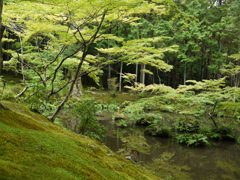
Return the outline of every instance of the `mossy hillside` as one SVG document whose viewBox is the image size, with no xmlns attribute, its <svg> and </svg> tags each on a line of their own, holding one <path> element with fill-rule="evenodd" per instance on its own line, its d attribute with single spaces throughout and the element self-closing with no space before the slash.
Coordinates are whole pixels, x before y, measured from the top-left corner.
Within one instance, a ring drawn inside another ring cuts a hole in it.
<svg viewBox="0 0 240 180">
<path fill-rule="evenodd" d="M 80 135 L 75 134 L 62 128 L 59 126 L 48 121 L 45 117 L 30 111 L 25 107 L 15 103 L 6 102 L 2 102 L 3 105 L 9 109 L 9 110 L 0 109 L 0 175 L 1 179 L 95 179 L 152 179 L 160 179 L 140 167 L 139 167 L 112 152 L 112 151 L 102 144 Z"/>
</svg>

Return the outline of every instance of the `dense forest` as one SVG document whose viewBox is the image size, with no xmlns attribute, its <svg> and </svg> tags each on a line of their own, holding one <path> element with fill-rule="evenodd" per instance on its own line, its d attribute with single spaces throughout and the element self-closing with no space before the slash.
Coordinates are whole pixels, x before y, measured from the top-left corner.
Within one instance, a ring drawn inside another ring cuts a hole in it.
<svg viewBox="0 0 240 180">
<path fill-rule="evenodd" d="M 100 1 L 87 0 L 75 1 L 40 1 L 22 1 L 6 0 L 1 2 L 3 6 L 1 22 L 1 36 L 3 49 L 0 56 L 0 71 L 14 73 L 21 76 L 21 84 L 23 88 L 15 97 L 19 98 L 25 95 L 25 99 L 34 101 L 34 97 L 38 97 L 42 112 L 52 98 L 63 92 L 65 98 L 60 103 L 52 118 L 60 111 L 71 95 L 81 96 L 83 85 L 107 88 L 108 80 L 117 82 L 119 91 L 124 90 L 125 85 L 135 87 L 142 85 L 164 85 L 174 88 L 187 84 L 188 80 L 200 81 L 205 80 L 217 80 L 224 78 L 227 86 L 238 88 L 240 83 L 239 26 L 239 1 L 235 0 L 223 1 L 195 0 L 187 1 L 162 0 Z"/>
<path fill-rule="evenodd" d="M 50 121 L 61 125 L 82 134 L 98 140 L 102 140 L 107 129 L 98 121 L 103 117 L 105 112 L 110 113 L 114 123 L 109 127 L 128 128 L 137 126 L 144 127 L 144 135 L 174 138 L 178 143 L 193 147 L 215 145 L 215 141 L 224 140 L 240 143 L 240 11 L 240 0 L 234 0 L 66 0 L 1 0 L 0 6 L 0 111 L 10 109 L 4 105 L 13 102 L 27 105 L 32 111 L 42 114 Z M 143 147 L 134 147 L 134 143 L 140 141 L 138 136 L 129 147 L 140 152 Z M 121 137 L 123 141 L 131 141 L 131 137 L 127 138 Z M 239 171 L 235 177 L 240 177 Z"/>
<path fill-rule="evenodd" d="M 33 109 L 48 116 L 53 121 L 68 102 L 71 97 L 80 98 L 83 94 L 84 87 L 94 87 L 100 89 L 109 89 L 114 97 L 117 91 L 126 91 L 156 95 L 151 98 L 157 98 L 161 95 L 160 99 L 168 99 L 169 104 L 176 104 L 185 101 L 194 101 L 196 107 L 194 111 L 187 112 L 184 108 L 166 106 L 163 110 L 197 115 L 206 113 L 210 115 L 230 116 L 240 119 L 239 108 L 240 58 L 239 49 L 240 42 L 239 29 L 239 1 L 235 0 L 225 1 L 205 1 L 192 0 L 180 1 L 160 0 L 148 1 L 142 0 L 120 1 L 94 1 L 90 0 L 72 1 L 16 1 L 1 1 L 1 45 L 0 72 L 13 74 L 19 78 L 17 86 L 7 89 L 9 82 L 2 76 L 2 98 L 13 98 L 25 102 Z M 148 109 L 154 109 L 160 100 L 156 100 L 155 105 Z M 212 108 L 201 109 L 205 105 Z"/>
</svg>

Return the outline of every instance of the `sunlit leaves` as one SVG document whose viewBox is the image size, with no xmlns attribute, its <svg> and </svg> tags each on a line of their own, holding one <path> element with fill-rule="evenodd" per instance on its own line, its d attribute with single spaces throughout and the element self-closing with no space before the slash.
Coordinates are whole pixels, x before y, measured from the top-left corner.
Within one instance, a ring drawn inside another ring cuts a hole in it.
<svg viewBox="0 0 240 180">
<path fill-rule="evenodd" d="M 116 47 L 105 49 L 102 48 L 97 50 L 101 51 L 99 52 L 105 53 L 116 54 L 120 53 L 124 56 L 122 58 L 129 64 L 141 63 L 149 65 L 166 72 L 166 71 L 170 71 L 172 68 L 172 66 L 166 63 L 161 59 L 164 57 L 164 53 L 167 52 L 176 52 L 178 47 L 178 46 L 174 45 L 169 47 L 165 47 L 159 48 L 155 47 L 155 44 L 159 45 L 166 37 L 155 37 L 153 38 L 147 38 L 137 39 L 126 41 L 124 42 L 122 47 Z M 150 70 L 147 72 L 151 74 Z"/>
<path fill-rule="evenodd" d="M 191 80 L 185 81 L 191 85 L 181 85 L 178 87 L 178 91 L 181 92 L 194 91 L 199 93 L 200 92 L 204 92 L 208 91 L 213 92 L 217 92 L 222 89 L 221 88 L 225 87 L 226 79 L 224 78 L 220 78 L 222 79 L 214 80 L 205 80 L 201 81 Z"/>
</svg>

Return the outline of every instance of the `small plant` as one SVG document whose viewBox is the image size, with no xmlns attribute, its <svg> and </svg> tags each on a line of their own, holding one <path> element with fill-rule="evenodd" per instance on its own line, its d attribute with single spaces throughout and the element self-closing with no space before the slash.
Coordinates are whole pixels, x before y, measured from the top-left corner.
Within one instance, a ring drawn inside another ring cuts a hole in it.
<svg viewBox="0 0 240 180">
<path fill-rule="evenodd" d="M 116 93 L 118 85 L 117 80 L 117 78 L 109 78 L 108 81 L 108 88 L 110 91 L 110 96 L 112 97 L 116 97 Z"/>
<path fill-rule="evenodd" d="M 127 127 L 128 125 L 126 120 L 121 119 L 121 120 L 118 121 L 118 126 L 121 127 Z"/>
<path fill-rule="evenodd" d="M 222 126 L 221 127 L 212 129 L 210 133 L 210 138 L 218 140 L 226 140 L 235 141 L 236 139 L 231 128 Z"/>
<path fill-rule="evenodd" d="M 120 108 L 124 108 L 128 106 L 131 102 L 129 101 L 124 101 L 120 106 Z"/>
<path fill-rule="evenodd" d="M 74 112 L 80 121 L 80 123 L 78 127 L 80 133 L 94 139 L 101 140 L 103 137 L 105 133 L 106 129 L 104 126 L 98 124 L 98 121 L 96 117 L 97 107 L 95 104 L 93 99 L 89 98 L 85 99 L 83 99 L 79 101 L 75 104 L 75 107 Z"/>
<path fill-rule="evenodd" d="M 175 129 L 180 132 L 198 132 L 200 128 L 199 121 L 195 120 L 180 120 L 177 124 L 176 126 L 175 124 Z"/>
<path fill-rule="evenodd" d="M 117 95 L 116 91 L 111 91 L 110 94 L 111 97 L 115 98 Z"/>
<path fill-rule="evenodd" d="M 159 114 L 159 117 L 156 117 L 156 115 L 153 115 L 152 113 L 150 114 L 146 114 L 142 117 L 136 121 L 136 125 L 147 126 L 151 125 L 152 124 L 157 124 L 160 120 L 162 118 Z"/>
<path fill-rule="evenodd" d="M 173 136 L 171 134 L 171 128 L 169 127 L 163 127 L 158 124 L 151 124 L 153 125 L 149 125 L 144 132 L 147 135 L 161 137 L 169 137 Z"/>
<path fill-rule="evenodd" d="M 147 96 L 147 92 L 139 92 L 138 94 L 140 98 L 145 98 Z"/>
<path fill-rule="evenodd" d="M 202 134 L 194 134 L 184 133 L 186 134 L 181 134 L 177 136 L 178 143 L 187 145 L 188 146 L 198 147 L 208 145 L 210 144 L 208 140 L 208 137 L 206 135 Z"/>
</svg>

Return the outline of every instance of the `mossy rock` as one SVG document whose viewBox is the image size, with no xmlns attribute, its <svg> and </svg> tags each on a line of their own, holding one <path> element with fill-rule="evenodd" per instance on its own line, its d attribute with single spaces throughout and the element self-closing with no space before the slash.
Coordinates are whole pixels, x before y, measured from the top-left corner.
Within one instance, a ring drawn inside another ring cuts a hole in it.
<svg viewBox="0 0 240 180">
<path fill-rule="evenodd" d="M 151 116 L 146 116 L 136 121 L 136 125 L 144 126 L 148 126 L 155 123 L 156 120 L 155 117 Z"/>
<path fill-rule="evenodd" d="M 153 124 L 149 126 L 148 126 L 144 132 L 147 135 L 159 137 L 171 137 L 171 129 L 167 127 L 163 127 L 157 124 Z"/>
</svg>

